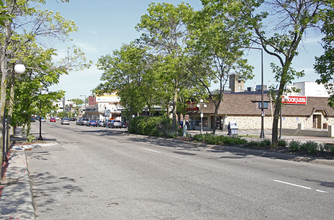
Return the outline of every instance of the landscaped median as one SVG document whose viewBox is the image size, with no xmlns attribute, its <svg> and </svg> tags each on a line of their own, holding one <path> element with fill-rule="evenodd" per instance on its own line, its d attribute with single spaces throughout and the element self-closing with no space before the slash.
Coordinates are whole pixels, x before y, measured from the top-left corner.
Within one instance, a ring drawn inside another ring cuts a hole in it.
<svg viewBox="0 0 334 220">
<path fill-rule="evenodd" d="M 319 144 L 315 142 L 311 141 L 307 141 L 306 143 L 302 143 L 298 141 L 294 141 L 288 142 L 284 140 L 279 140 L 278 146 L 279 147 L 275 149 L 271 148 L 271 142 L 269 139 L 259 140 L 247 140 L 241 137 L 232 137 L 219 135 L 207 134 L 202 134 L 192 136 L 192 140 L 196 141 L 200 141 L 204 142 L 208 144 L 221 145 L 237 145 L 244 148 L 247 148 L 263 150 L 272 150 L 283 153 L 293 153 L 301 155 L 310 156 L 317 156 L 329 158 L 334 158 L 334 145 L 325 143 L 326 144 Z"/>
<path fill-rule="evenodd" d="M 292 141 L 288 142 L 283 139 L 278 141 L 278 147 L 274 149 L 271 146 L 271 141 L 268 139 L 260 140 L 257 138 L 252 138 L 239 136 L 233 137 L 223 135 L 203 134 L 194 135 L 192 136 L 188 134 L 185 140 L 189 141 L 205 143 L 210 145 L 227 146 L 236 146 L 244 148 L 262 150 L 269 150 L 275 152 L 286 153 L 303 156 L 320 157 L 330 159 L 334 159 L 334 144 L 320 144 L 316 142 L 310 141 L 303 143 L 296 141 Z M 177 134 L 181 135 L 183 130 L 180 130 L 176 133 L 172 131 L 171 119 L 164 117 L 153 117 L 141 116 L 132 119 L 129 131 L 130 133 L 169 138 L 180 138 Z"/>
</svg>

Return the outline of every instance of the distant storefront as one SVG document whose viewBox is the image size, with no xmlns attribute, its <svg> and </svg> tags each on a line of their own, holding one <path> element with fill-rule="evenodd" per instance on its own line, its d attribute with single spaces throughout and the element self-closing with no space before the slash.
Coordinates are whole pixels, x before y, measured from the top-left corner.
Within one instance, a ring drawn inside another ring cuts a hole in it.
<svg viewBox="0 0 334 220">
<path fill-rule="evenodd" d="M 209 101 L 206 108 L 203 109 L 203 130 L 212 130 L 215 125 L 217 129 L 225 129 L 227 125 L 230 121 L 236 122 L 239 129 L 261 129 L 261 94 L 230 93 L 232 94 L 225 94 L 218 111 L 217 121 L 214 121 L 214 104 Z M 291 96 L 285 99 L 282 109 L 282 128 L 297 128 L 299 123 L 303 124 L 305 129 L 311 128 L 318 129 L 327 129 L 328 125 L 334 124 L 334 109 L 328 105 L 328 97 L 317 97 L 295 96 Z M 272 127 L 274 110 L 274 104 L 269 100 L 267 94 L 264 97 L 264 114 L 265 112 L 264 123 L 265 129 L 271 129 Z M 200 109 L 196 108 L 196 103 L 190 103 L 188 109 L 190 129 L 200 129 L 200 124 L 201 120 L 200 115 Z"/>
</svg>

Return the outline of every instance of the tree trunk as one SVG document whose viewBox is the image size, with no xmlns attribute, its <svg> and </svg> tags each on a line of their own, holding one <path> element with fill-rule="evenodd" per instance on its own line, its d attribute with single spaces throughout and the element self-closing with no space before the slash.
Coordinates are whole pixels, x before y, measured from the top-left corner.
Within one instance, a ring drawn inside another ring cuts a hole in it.
<svg viewBox="0 0 334 220">
<path fill-rule="evenodd" d="M 273 123 L 272 132 L 272 147 L 275 148 L 278 146 L 278 130 L 279 118 L 282 105 L 282 96 L 285 84 L 283 83 L 281 83 L 279 89 L 276 100 L 275 107 Z"/>
<path fill-rule="evenodd" d="M 9 101 L 8 118 L 8 133 L 11 129 L 10 124 L 11 122 L 14 109 L 14 92 L 15 80 L 15 76 L 13 72 L 12 75 L 10 85 L 10 96 Z M 9 148 L 11 143 L 10 140 L 10 136 L 11 136 L 9 133 L 7 140 L 7 145 Z M 13 134 L 14 136 L 14 133 Z"/>
<path fill-rule="evenodd" d="M 177 107 L 178 91 L 178 82 L 176 79 L 175 86 L 174 94 L 173 103 L 173 115 L 172 126 L 175 133 L 177 130 L 177 125 L 176 121 L 177 117 Z"/>
<path fill-rule="evenodd" d="M 0 62 L 1 68 L 1 75 L 2 73 L 1 80 L 1 86 L 0 105 L 0 135 L 1 133 L 0 148 L 1 148 L 0 153 L 0 179 L 2 178 L 2 167 L 4 155 L 3 154 L 5 145 L 4 141 L 3 132 L 5 128 L 3 127 L 3 123 L 5 115 L 5 108 L 6 98 L 7 78 L 7 59 L 6 55 L 7 51 L 7 47 L 8 43 L 6 39 L 3 44 L 1 49 L 1 64 Z M 7 38 L 8 32 L 8 28 L 6 28 L 6 36 Z"/>
</svg>

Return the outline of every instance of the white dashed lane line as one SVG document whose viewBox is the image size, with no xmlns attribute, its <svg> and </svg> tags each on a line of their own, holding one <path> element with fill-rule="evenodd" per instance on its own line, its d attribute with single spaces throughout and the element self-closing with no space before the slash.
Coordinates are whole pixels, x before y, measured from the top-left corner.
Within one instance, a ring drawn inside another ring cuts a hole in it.
<svg viewBox="0 0 334 220">
<path fill-rule="evenodd" d="M 301 188 L 309 190 L 313 190 L 312 189 L 311 187 L 308 187 L 296 184 L 283 181 L 277 180 L 273 180 L 276 182 L 292 186 Z M 322 193 L 327 193 L 326 191 L 322 191 L 322 190 L 317 189 L 314 191 Z"/>
<path fill-rule="evenodd" d="M 153 150 L 146 148 L 142 148 L 147 151 L 156 153 L 160 154 L 160 152 L 155 150 Z"/>
</svg>

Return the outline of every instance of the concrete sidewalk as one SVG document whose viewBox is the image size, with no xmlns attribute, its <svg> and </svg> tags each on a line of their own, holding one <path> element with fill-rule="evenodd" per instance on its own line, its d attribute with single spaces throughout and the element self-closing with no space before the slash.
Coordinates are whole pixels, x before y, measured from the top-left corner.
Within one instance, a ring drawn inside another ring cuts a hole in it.
<svg viewBox="0 0 334 220">
<path fill-rule="evenodd" d="M 0 199 L 0 213 L 1 219 L 35 219 L 34 209 L 33 204 L 32 198 L 32 194 L 26 160 L 24 149 L 19 151 L 11 151 L 9 162 L 5 176 L 1 182 L 1 186 L 3 187 L 2 192 Z"/>
</svg>

